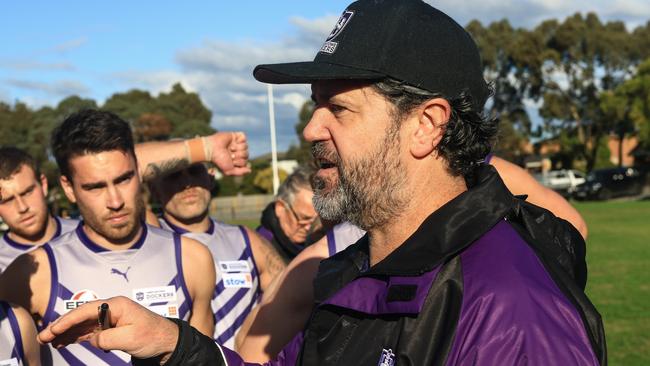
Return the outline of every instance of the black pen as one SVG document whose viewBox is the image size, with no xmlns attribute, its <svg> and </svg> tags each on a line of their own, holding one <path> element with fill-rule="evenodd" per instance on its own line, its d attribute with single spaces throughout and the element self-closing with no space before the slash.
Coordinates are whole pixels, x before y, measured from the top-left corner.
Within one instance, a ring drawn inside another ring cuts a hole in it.
<svg viewBox="0 0 650 366">
<path fill-rule="evenodd" d="M 109 328 L 110 328 L 109 307 L 110 306 L 106 303 L 102 303 L 98 308 L 98 325 L 100 330 L 105 330 Z"/>
</svg>

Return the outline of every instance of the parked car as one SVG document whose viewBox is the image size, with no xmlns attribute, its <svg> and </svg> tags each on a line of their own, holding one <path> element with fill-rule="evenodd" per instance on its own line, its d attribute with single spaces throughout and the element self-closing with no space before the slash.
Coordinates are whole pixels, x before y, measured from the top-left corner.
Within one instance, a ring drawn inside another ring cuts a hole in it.
<svg viewBox="0 0 650 366">
<path fill-rule="evenodd" d="M 565 197 L 570 197 L 575 191 L 578 186 L 586 182 L 585 174 L 576 170 L 560 169 L 562 170 L 552 170 L 536 176 L 541 183 L 543 185 L 556 191 Z"/>
<path fill-rule="evenodd" d="M 640 173 L 638 169 L 630 167 L 622 167 L 618 168 L 598 169 L 588 174 L 585 183 L 577 187 L 574 196 L 578 199 L 597 199 L 604 200 L 616 197 L 623 196 L 638 195 L 642 193 L 645 182 L 645 175 Z"/>
</svg>

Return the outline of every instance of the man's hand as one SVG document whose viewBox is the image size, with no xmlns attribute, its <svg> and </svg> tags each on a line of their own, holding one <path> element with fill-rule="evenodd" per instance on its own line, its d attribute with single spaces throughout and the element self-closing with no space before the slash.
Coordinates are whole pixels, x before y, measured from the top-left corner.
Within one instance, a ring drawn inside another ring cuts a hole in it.
<svg viewBox="0 0 650 366">
<path fill-rule="evenodd" d="M 52 343 L 55 348 L 63 347 L 69 344 L 88 340 L 93 346 L 103 350 L 120 350 L 138 358 L 160 357 L 160 363 L 164 364 L 169 358 L 173 352 L 179 336 L 178 326 L 171 321 L 154 313 L 125 297 L 116 297 L 108 299 L 90 302 L 79 307 L 62 316 L 38 334 L 38 338 L 41 343 Z M 103 303 L 108 303 L 110 308 L 109 319 L 111 328 L 100 331 L 98 327 L 98 307 Z"/>
<path fill-rule="evenodd" d="M 248 173 L 252 170 L 247 166 L 249 156 L 248 151 L 248 146 L 246 137 L 243 132 L 219 132 L 205 137 L 206 142 L 210 144 L 210 149 L 211 155 L 210 159 L 225 175 L 236 176 L 243 175 Z"/>
</svg>

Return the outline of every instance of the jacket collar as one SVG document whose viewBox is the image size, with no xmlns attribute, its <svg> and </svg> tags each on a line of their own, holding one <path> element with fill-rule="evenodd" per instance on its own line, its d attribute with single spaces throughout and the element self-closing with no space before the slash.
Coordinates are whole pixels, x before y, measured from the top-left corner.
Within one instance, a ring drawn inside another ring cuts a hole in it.
<svg viewBox="0 0 650 366">
<path fill-rule="evenodd" d="M 364 267 L 368 261 L 368 235 L 364 236 L 354 245 L 342 252 L 322 262 L 316 280 L 316 300 L 323 301 L 343 286 L 358 276 L 418 276 L 431 271 L 463 250 L 503 219 L 514 206 L 515 199 L 505 186 L 499 175 L 492 166 L 487 165 L 479 168 L 476 176 L 477 181 L 466 191 L 432 213 L 407 240 L 380 262 L 363 272 Z"/>
</svg>

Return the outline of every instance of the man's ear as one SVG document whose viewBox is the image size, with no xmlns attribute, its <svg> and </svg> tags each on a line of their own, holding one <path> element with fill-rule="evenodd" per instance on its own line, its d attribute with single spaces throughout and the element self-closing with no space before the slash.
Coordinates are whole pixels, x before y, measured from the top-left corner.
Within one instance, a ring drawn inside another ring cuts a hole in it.
<svg viewBox="0 0 650 366">
<path fill-rule="evenodd" d="M 61 175 L 60 180 L 61 187 L 62 187 L 65 194 L 68 200 L 73 203 L 76 203 L 76 197 L 73 190 L 72 183 L 65 175 Z"/>
<path fill-rule="evenodd" d="M 42 175 L 41 173 L 39 181 L 40 180 L 41 189 L 43 193 L 43 196 L 47 197 L 48 191 L 48 182 L 46 177 L 43 173 Z"/>
<path fill-rule="evenodd" d="M 429 100 L 424 103 L 416 110 L 417 126 L 411 137 L 411 146 L 410 151 L 413 156 L 417 158 L 423 158 L 431 154 L 436 148 L 443 136 L 446 126 L 451 114 L 451 107 L 448 101 L 442 98 L 435 98 Z"/>
<path fill-rule="evenodd" d="M 284 204 L 280 199 L 276 200 L 274 207 L 275 214 L 277 218 L 279 218 L 284 214 L 285 206 L 284 208 Z"/>
</svg>

